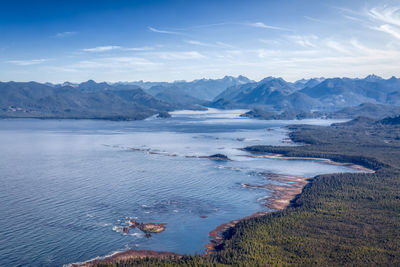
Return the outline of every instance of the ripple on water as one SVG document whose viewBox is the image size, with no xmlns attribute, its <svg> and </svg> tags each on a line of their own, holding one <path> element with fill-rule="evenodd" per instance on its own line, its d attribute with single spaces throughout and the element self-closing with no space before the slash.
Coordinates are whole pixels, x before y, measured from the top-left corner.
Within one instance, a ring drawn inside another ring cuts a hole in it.
<svg viewBox="0 0 400 267">
<path fill-rule="evenodd" d="M 238 119 L 239 112 L 215 111 L 190 114 L 179 113 L 165 123 L 159 120 L 127 122 L 88 121 L 12 120 L 0 122 L 0 146 L 2 150 L 0 161 L 0 177 L 2 185 L 0 189 L 0 266 L 58 266 L 70 262 L 77 262 L 129 248 L 151 249 L 184 253 L 202 253 L 210 230 L 225 222 L 246 216 L 265 208 L 256 200 L 269 194 L 267 190 L 248 190 L 241 188 L 243 183 L 257 184 L 265 181 L 258 172 L 283 172 L 289 174 L 312 176 L 321 173 L 349 170 L 338 166 L 329 166 L 307 161 L 297 161 L 240 158 L 246 152 L 235 150 L 246 145 L 261 144 L 279 145 L 285 134 L 279 127 L 288 123 Z M 132 231 L 125 235 L 121 234 L 126 223 L 126 217 L 139 219 L 144 222 L 168 223 L 168 227 L 163 233 L 146 238 L 140 232 Z M 184 157 L 189 155 L 206 156 L 223 152 L 235 161 L 224 163 L 203 159 Z M 160 154 L 127 151 L 131 147 L 151 150 Z M 264 130 L 273 127 L 274 131 Z"/>
</svg>

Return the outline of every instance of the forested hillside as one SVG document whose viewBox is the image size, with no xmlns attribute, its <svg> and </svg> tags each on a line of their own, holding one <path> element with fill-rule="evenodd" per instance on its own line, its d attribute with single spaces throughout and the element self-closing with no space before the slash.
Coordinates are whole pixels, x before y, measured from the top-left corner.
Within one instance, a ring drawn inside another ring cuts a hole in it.
<svg viewBox="0 0 400 267">
<path fill-rule="evenodd" d="M 143 119 L 161 111 L 168 111 L 174 109 L 174 105 L 165 102 L 155 98 L 145 92 L 141 89 L 135 86 L 122 86 L 112 87 L 106 83 L 97 83 L 89 81 L 77 87 L 73 87 L 68 85 L 64 86 L 56 87 L 34 82 L 23 83 L 17 82 L 0 83 L 0 118 L 46 118 L 69 119 L 101 119 L 124 120 L 134 120 Z"/>
</svg>

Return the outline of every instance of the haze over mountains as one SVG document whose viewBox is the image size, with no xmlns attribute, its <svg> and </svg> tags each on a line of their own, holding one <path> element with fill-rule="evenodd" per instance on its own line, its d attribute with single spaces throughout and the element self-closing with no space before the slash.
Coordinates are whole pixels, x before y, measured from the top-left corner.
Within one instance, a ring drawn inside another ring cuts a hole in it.
<svg viewBox="0 0 400 267">
<path fill-rule="evenodd" d="M 101 119 L 125 119 L 132 120 L 143 119 L 156 113 L 162 111 L 169 111 L 175 109 L 172 105 L 157 99 L 146 93 L 141 88 L 132 88 L 132 86 L 110 86 L 105 83 L 97 83 L 90 81 L 76 87 L 68 86 L 62 86 L 52 87 L 47 85 L 34 82 L 22 83 L 16 82 L 0 83 L 0 111 L 1 117 L 10 118 L 19 118 L 23 117 L 40 118 L 58 118 Z"/>
<path fill-rule="evenodd" d="M 151 89 L 153 86 L 153 90 L 149 90 L 155 93 L 159 93 L 163 91 L 168 90 L 168 88 L 172 88 L 180 90 L 183 94 L 187 94 L 198 99 L 210 101 L 212 100 L 219 94 L 229 87 L 241 85 L 246 84 L 252 81 L 246 77 L 240 75 L 239 77 L 226 76 L 220 79 L 200 79 L 189 82 L 185 81 L 176 81 L 172 83 L 160 82 L 143 82 L 143 81 L 127 83 L 121 83 L 123 84 L 136 85 L 144 89 Z"/>
<path fill-rule="evenodd" d="M 257 82 L 229 88 L 215 98 L 213 105 L 217 107 L 227 107 L 231 108 L 255 106 L 270 107 L 277 109 L 284 109 L 291 108 L 305 110 L 311 110 L 311 109 L 332 111 L 351 106 L 355 106 L 363 103 L 386 104 L 400 105 L 399 99 L 400 79 L 393 77 L 387 80 L 374 75 L 370 75 L 363 79 L 337 78 L 321 79 L 313 79 L 302 82 L 302 86 L 297 83 L 289 83 L 280 78 L 269 77 Z"/>
<path fill-rule="evenodd" d="M 12 82 L 0 83 L 0 117 L 7 118 L 30 117 L 35 118 L 86 118 L 109 119 L 124 119 L 128 120 L 143 119 L 157 113 L 181 109 L 204 109 L 204 107 L 212 107 L 226 109 L 239 108 L 256 109 L 247 116 L 253 117 L 275 119 L 279 118 L 283 119 L 321 116 L 340 117 L 353 117 L 357 115 L 365 115 L 373 117 L 396 115 L 400 112 L 400 79 L 393 77 L 389 79 L 383 79 L 373 74 L 361 79 L 341 78 L 325 78 L 303 79 L 292 83 L 280 78 L 268 77 L 258 82 L 253 81 L 243 76 L 233 77 L 229 76 L 219 79 L 201 79 L 190 82 L 178 81 L 172 83 L 162 82 L 126 82 L 112 83 L 89 81 L 78 84 L 67 82 L 60 84 L 42 84 L 34 82 Z"/>
</svg>

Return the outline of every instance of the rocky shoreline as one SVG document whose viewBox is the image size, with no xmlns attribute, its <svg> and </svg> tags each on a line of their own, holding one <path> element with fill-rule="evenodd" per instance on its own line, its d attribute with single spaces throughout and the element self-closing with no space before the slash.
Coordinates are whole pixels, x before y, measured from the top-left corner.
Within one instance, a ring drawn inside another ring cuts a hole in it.
<svg viewBox="0 0 400 267">
<path fill-rule="evenodd" d="M 273 184 L 254 185 L 248 184 L 242 184 L 243 187 L 252 188 L 265 188 L 273 191 L 272 195 L 262 199 L 266 202 L 265 206 L 273 211 L 269 212 L 257 212 L 249 216 L 222 224 L 209 233 L 210 242 L 205 245 L 206 253 L 207 254 L 220 250 L 224 240 L 224 234 L 238 223 L 245 220 L 265 215 L 274 211 L 282 210 L 289 206 L 292 199 L 301 192 L 303 188 L 308 182 L 309 177 L 295 176 L 283 175 L 271 173 L 266 173 L 262 175 L 270 180 L 282 183 L 281 185 Z"/>
<path fill-rule="evenodd" d="M 205 254 L 209 254 L 220 250 L 224 242 L 226 233 L 239 222 L 253 218 L 263 216 L 272 212 L 283 210 L 289 206 L 291 201 L 299 194 L 301 193 L 305 185 L 310 181 L 309 177 L 287 175 L 272 173 L 264 173 L 261 175 L 268 180 L 277 182 L 280 184 L 264 184 L 258 185 L 246 184 L 242 184 L 243 187 L 252 188 L 263 188 L 273 191 L 271 195 L 264 198 L 265 206 L 272 211 L 257 212 L 249 216 L 228 222 L 220 225 L 215 229 L 209 233 L 210 242 L 205 245 Z M 130 259 L 151 257 L 166 258 L 175 257 L 179 258 L 183 255 L 171 252 L 161 252 L 149 250 L 129 250 L 122 252 L 116 253 L 111 256 L 100 259 L 91 260 L 83 263 L 71 264 L 72 267 L 87 267 L 102 263 L 115 263 L 124 260 Z M 348 163 L 341 163 L 335 162 L 329 159 L 321 158 L 293 157 L 288 157 L 278 154 L 265 154 L 261 155 L 248 155 L 245 157 L 250 157 L 284 159 L 300 159 L 320 161 L 326 164 L 336 165 L 340 165 L 370 173 L 374 173 L 375 171 L 359 165 Z M 156 223 L 140 224 L 138 222 L 131 220 L 130 227 L 137 227 L 145 233 L 159 233 L 165 230 L 165 225 Z M 215 155 L 204 157 L 205 158 L 224 160 L 231 160 Z M 135 151 L 140 149 L 131 149 Z"/>
<path fill-rule="evenodd" d="M 165 258 L 176 257 L 180 259 L 181 255 L 175 253 L 169 252 L 160 252 L 149 250 L 127 250 L 129 251 L 119 252 L 114 254 L 110 256 L 105 257 L 101 259 L 97 259 L 91 260 L 81 263 L 74 263 L 69 265 L 69 266 L 74 267 L 88 267 L 93 266 L 97 264 L 101 264 L 114 263 L 118 262 L 122 260 L 134 259 L 154 257 L 161 258 Z"/>
<path fill-rule="evenodd" d="M 282 184 L 264 184 L 260 185 L 242 184 L 242 186 L 249 188 L 265 188 L 273 191 L 272 195 L 264 198 L 266 208 L 273 210 L 271 212 L 282 210 L 288 207 L 290 203 L 297 195 L 301 193 L 303 188 L 311 179 L 307 177 L 284 175 L 272 173 L 264 173 L 263 176 L 269 180 L 275 181 Z M 226 223 L 220 225 L 209 234 L 210 242 L 205 245 L 206 254 L 208 254 L 219 250 L 224 240 L 224 235 L 230 228 L 235 226 L 239 222 L 268 214 L 269 212 L 258 212 L 249 216 Z M 370 173 L 374 173 L 374 170 L 359 165 L 348 163 L 341 163 L 333 161 L 329 159 L 321 158 L 293 157 L 288 157 L 278 154 L 268 154 L 264 155 L 248 155 L 245 157 L 250 157 L 282 159 L 301 159 L 321 161 L 326 164 L 346 166 L 346 167 Z"/>
<path fill-rule="evenodd" d="M 330 159 L 325 158 L 307 157 L 291 157 L 278 154 L 264 153 L 266 154 L 258 155 L 245 155 L 245 157 L 259 158 L 278 159 L 284 159 L 291 160 L 295 159 L 306 160 L 318 161 L 329 165 L 344 166 L 353 169 L 363 171 L 369 173 L 375 173 L 375 171 L 366 167 L 359 165 L 351 163 L 343 163 L 334 161 Z"/>
</svg>

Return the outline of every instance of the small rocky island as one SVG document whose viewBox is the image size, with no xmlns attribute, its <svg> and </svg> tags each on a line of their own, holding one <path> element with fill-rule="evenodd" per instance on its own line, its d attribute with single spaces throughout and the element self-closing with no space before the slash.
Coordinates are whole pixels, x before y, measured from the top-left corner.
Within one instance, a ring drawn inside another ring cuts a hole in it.
<svg viewBox="0 0 400 267">
<path fill-rule="evenodd" d="M 168 112 L 162 111 L 161 112 L 160 111 L 156 117 L 159 118 L 171 118 L 171 116 Z"/>
<path fill-rule="evenodd" d="M 217 153 L 218 154 L 214 154 L 209 156 L 203 156 L 199 158 L 206 158 L 216 160 L 231 161 L 231 159 L 227 156 L 223 154 Z"/>
<path fill-rule="evenodd" d="M 166 225 L 161 223 L 140 223 L 134 220 L 130 220 L 129 223 L 130 228 L 137 228 L 144 232 L 145 233 L 159 233 L 163 232 L 166 228 Z"/>
</svg>

